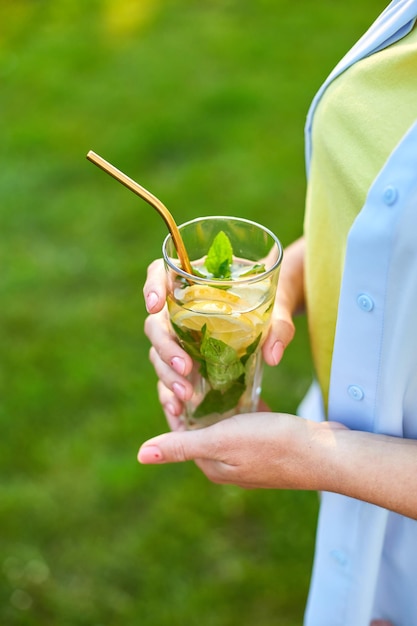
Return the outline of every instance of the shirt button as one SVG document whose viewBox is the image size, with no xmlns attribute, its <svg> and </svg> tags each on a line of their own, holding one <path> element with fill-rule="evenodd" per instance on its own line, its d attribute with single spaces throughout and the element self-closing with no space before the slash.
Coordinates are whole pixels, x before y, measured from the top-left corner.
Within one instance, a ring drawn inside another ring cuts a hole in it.
<svg viewBox="0 0 417 626">
<path fill-rule="evenodd" d="M 350 396 L 353 400 L 359 401 L 363 399 L 365 394 L 363 390 L 360 386 L 356 385 L 350 385 L 348 388 L 348 392 Z"/>
<path fill-rule="evenodd" d="M 385 204 L 389 206 L 393 205 L 396 201 L 398 197 L 398 192 L 397 188 L 391 185 L 389 185 L 384 189 L 383 194 L 383 200 Z"/>
<path fill-rule="evenodd" d="M 371 312 L 374 306 L 374 303 L 371 297 L 366 294 L 360 294 L 357 299 L 357 303 L 360 309 L 366 312 Z"/>
<path fill-rule="evenodd" d="M 343 551 L 337 549 L 333 550 L 330 553 L 332 557 L 340 566 L 344 566 L 347 565 L 348 561 L 347 555 Z"/>
</svg>

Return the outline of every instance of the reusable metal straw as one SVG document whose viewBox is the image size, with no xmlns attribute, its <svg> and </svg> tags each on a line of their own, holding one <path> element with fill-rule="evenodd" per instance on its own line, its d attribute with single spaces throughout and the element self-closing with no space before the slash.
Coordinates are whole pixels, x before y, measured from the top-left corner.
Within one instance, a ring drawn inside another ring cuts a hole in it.
<svg viewBox="0 0 417 626">
<path fill-rule="evenodd" d="M 181 236 L 179 230 L 171 213 L 160 200 L 132 179 L 94 152 L 90 150 L 87 154 L 87 159 L 117 180 L 144 200 L 158 212 L 164 220 L 172 237 L 174 245 L 177 251 L 181 267 L 185 272 L 192 275 L 193 271 Z"/>
</svg>

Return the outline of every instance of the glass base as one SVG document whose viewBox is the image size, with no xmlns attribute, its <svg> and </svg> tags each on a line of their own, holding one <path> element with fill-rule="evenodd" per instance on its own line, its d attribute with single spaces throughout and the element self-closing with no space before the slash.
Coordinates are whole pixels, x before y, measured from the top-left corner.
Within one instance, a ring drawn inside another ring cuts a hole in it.
<svg viewBox="0 0 417 626">
<path fill-rule="evenodd" d="M 185 409 L 184 413 L 180 418 L 186 429 L 191 430 L 206 427 L 229 418 L 238 414 L 249 413 L 253 413 L 258 410 L 261 388 L 263 368 L 263 361 L 260 349 L 256 354 L 252 356 L 246 375 L 246 388 L 236 405 L 232 408 L 222 413 L 215 412 L 195 418 L 194 414 L 202 400 L 210 390 L 210 386 L 206 379 L 202 378 L 195 366 L 189 378 L 190 382 L 193 384 L 194 392 L 193 396 L 190 401 L 185 404 Z"/>
</svg>

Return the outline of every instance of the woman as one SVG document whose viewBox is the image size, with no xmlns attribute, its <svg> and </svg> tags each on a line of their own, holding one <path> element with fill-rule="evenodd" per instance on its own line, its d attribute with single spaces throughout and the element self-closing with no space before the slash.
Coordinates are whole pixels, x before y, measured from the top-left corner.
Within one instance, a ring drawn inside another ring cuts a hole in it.
<svg viewBox="0 0 417 626">
<path fill-rule="evenodd" d="M 163 268 L 159 260 L 150 266 L 144 292 L 149 316 L 144 327 L 152 345 L 150 357 L 160 379 L 158 386 L 160 399 L 173 431 L 144 443 L 138 455 L 142 463 L 175 462 L 193 458 L 212 481 L 256 488 L 314 489 L 322 492 L 313 575 L 304 626 L 417 625 L 417 414 L 417 336 L 414 329 L 417 309 L 417 31 L 417 0 L 394 0 L 330 75 L 313 101 L 306 124 L 306 148 L 308 183 L 304 236 L 285 251 L 271 331 L 262 351 L 267 364 L 277 365 L 294 334 L 293 315 L 306 305 L 318 383 L 313 386 L 299 410 L 302 417 L 265 412 L 256 416 L 240 415 L 200 431 L 184 432 L 178 429 L 182 401 L 190 396 L 191 388 L 186 378 L 192 363 L 172 337 L 166 316 Z"/>
</svg>

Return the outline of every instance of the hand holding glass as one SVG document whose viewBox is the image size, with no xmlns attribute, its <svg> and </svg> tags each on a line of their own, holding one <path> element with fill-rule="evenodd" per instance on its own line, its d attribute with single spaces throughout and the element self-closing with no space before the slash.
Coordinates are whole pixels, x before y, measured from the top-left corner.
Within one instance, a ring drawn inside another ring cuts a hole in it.
<svg viewBox="0 0 417 626">
<path fill-rule="evenodd" d="M 194 273 L 189 275 L 181 267 L 171 235 L 164 240 L 163 254 L 168 281 L 167 302 L 171 323 L 181 345 L 193 359 L 193 369 L 189 377 L 193 387 L 193 396 L 185 405 L 183 420 L 188 429 L 206 426 L 236 414 L 257 411 L 262 377 L 262 362 L 261 347 L 269 328 L 282 257 L 282 246 L 274 234 L 265 227 L 245 219 L 223 216 L 197 218 L 179 227 Z"/>
</svg>

